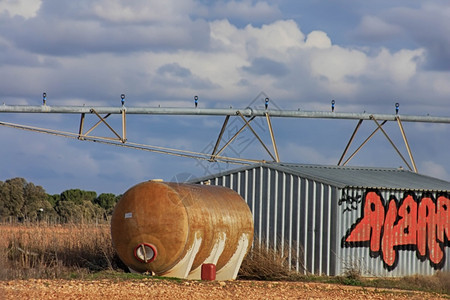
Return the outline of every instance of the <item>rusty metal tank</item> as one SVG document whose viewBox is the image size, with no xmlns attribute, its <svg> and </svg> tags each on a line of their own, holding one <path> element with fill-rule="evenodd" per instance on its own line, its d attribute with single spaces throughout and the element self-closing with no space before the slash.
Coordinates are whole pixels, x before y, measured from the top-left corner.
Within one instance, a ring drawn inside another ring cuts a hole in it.
<svg viewBox="0 0 450 300">
<path fill-rule="evenodd" d="M 201 266 L 205 263 L 212 263 L 216 265 L 216 279 L 221 280 L 235 279 L 243 259 L 251 246 L 253 238 L 253 218 L 248 206 L 239 194 L 228 188 L 217 186 L 148 181 L 136 185 L 128 190 L 122 197 L 116 206 L 112 215 L 111 230 L 113 244 L 121 260 L 132 270 L 138 272 L 149 272 L 161 276 L 197 279 L 201 279 Z"/>
</svg>

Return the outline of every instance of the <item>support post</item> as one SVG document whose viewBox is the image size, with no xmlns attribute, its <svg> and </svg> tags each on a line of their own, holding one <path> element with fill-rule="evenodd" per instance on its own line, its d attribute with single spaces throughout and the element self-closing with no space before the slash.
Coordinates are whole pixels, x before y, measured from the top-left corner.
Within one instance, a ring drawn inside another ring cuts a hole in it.
<svg viewBox="0 0 450 300">
<path fill-rule="evenodd" d="M 220 132 L 217 140 L 211 155 L 210 161 L 214 161 L 215 159 L 215 153 L 220 144 L 220 142 L 222 138 L 224 132 L 230 117 L 230 115 L 227 115 L 225 119 Z"/>
<path fill-rule="evenodd" d="M 276 159 L 276 162 L 280 162 L 279 155 L 275 139 L 273 131 L 273 129 L 270 118 L 268 113 L 266 112 L 265 114 L 268 125 L 271 138 Z"/>
<path fill-rule="evenodd" d="M 122 143 L 125 143 L 127 139 L 126 136 L 126 113 L 125 109 L 122 109 L 122 140 L 121 138 Z"/>
<path fill-rule="evenodd" d="M 80 140 L 84 140 L 83 135 L 83 130 L 85 117 L 85 113 L 82 113 L 81 116 L 79 130 L 78 139 Z"/>
<path fill-rule="evenodd" d="M 399 116 L 396 117 L 403 139 L 409 156 L 412 164 L 413 166 L 414 172 L 418 172 L 409 144 L 401 121 Z"/>
</svg>

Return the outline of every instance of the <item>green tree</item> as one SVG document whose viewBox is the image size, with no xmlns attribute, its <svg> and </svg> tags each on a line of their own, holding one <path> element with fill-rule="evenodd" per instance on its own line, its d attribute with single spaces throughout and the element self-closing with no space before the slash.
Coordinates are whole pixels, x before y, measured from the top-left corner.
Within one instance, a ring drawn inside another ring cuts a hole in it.
<svg viewBox="0 0 450 300">
<path fill-rule="evenodd" d="M 55 207 L 57 203 L 61 198 L 61 195 L 59 194 L 56 194 L 52 195 L 47 195 L 47 201 L 52 205 L 50 206 Z"/>
<path fill-rule="evenodd" d="M 6 205 L 7 199 L 6 200 L 6 196 L 3 192 L 4 182 L 0 181 L 0 217 L 10 216 L 10 212 Z"/>
<path fill-rule="evenodd" d="M 19 217 L 24 217 L 22 210 L 25 202 L 24 193 L 24 187 L 27 183 L 24 178 L 15 178 L 6 180 L 2 187 L 1 192 L 1 196 L 4 202 L 4 207 L 8 214 Z"/>
<path fill-rule="evenodd" d="M 70 189 L 61 193 L 60 197 L 52 196 L 52 200 L 56 200 L 55 209 L 63 222 L 90 222 L 100 218 L 103 218 L 105 214 L 105 209 L 99 206 L 96 202 L 97 196 L 96 192 L 90 191 L 85 191 L 78 189 Z M 100 198 L 103 199 L 104 195 Z"/>
<path fill-rule="evenodd" d="M 28 183 L 24 178 L 13 178 L 0 183 L 0 216 L 13 216 L 21 219 L 34 221 L 47 216 L 54 216 L 55 213 L 51 205 L 47 200 L 47 195 L 44 189 L 40 186 L 36 186 L 32 183 Z"/>
<path fill-rule="evenodd" d="M 71 190 L 67 190 L 62 193 L 61 194 L 61 201 L 69 201 L 74 202 L 74 203 L 79 205 L 83 203 L 84 201 L 88 201 L 93 202 L 97 196 L 95 191 L 83 191 L 79 189 L 69 189 Z"/>
<path fill-rule="evenodd" d="M 94 201 L 94 203 L 98 205 L 105 210 L 106 214 L 109 215 L 111 214 L 116 204 L 120 198 L 122 196 L 117 196 L 111 193 L 101 193 Z"/>
<path fill-rule="evenodd" d="M 75 202 L 69 201 L 58 201 L 58 202 L 55 207 L 56 212 L 57 212 L 60 217 L 62 222 L 78 222 L 82 221 L 83 217 L 83 212 L 81 206 L 74 203 Z"/>
<path fill-rule="evenodd" d="M 22 209 L 22 213 L 25 219 L 33 221 L 40 220 L 47 216 L 54 216 L 54 212 L 53 208 L 51 204 L 48 200 L 48 197 L 44 189 L 40 186 L 36 186 L 32 183 L 27 183 L 24 187 L 23 191 L 25 200 L 24 205 Z"/>
</svg>

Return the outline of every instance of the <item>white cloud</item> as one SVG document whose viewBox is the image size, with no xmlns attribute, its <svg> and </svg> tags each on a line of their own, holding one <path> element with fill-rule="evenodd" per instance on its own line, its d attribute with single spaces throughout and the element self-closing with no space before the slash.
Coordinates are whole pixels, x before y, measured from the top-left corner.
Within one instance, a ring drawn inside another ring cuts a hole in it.
<svg viewBox="0 0 450 300">
<path fill-rule="evenodd" d="M 0 3 L 0 15 L 2 12 L 6 12 L 13 16 L 20 16 L 26 18 L 30 18 L 35 17 L 42 3 L 42 0 L 2 0 Z"/>
<path fill-rule="evenodd" d="M 425 53 L 423 49 L 410 50 L 404 49 L 398 51 L 394 53 L 390 53 L 390 51 L 386 49 L 382 49 L 379 54 L 375 56 L 368 71 L 372 73 L 371 77 L 376 78 L 376 77 L 381 78 L 381 77 L 392 80 L 396 83 L 406 83 L 410 79 L 417 74 L 417 70 L 421 63 L 423 62 Z"/>
<path fill-rule="evenodd" d="M 367 64 L 367 56 L 362 52 L 357 50 L 347 49 L 336 46 L 335 47 L 331 47 L 326 50 L 313 52 L 311 56 L 311 70 L 313 76 L 328 78 L 332 83 L 346 82 L 346 77 L 351 76 L 355 77 L 361 75 L 366 70 Z"/>
<path fill-rule="evenodd" d="M 126 1 L 116 0 L 99 0 L 93 3 L 92 8 L 93 11 L 96 15 L 105 20 L 116 23 L 135 23 L 142 22 L 166 24 L 169 23 L 182 23 L 189 19 L 189 15 L 195 6 L 194 2 L 189 0 L 182 1 L 164 0 L 166 1 L 150 0 L 130 0 Z"/>
<path fill-rule="evenodd" d="M 295 49 L 299 49 L 304 43 L 304 36 L 295 22 L 291 20 L 283 21 L 277 21 L 273 23 L 263 25 L 260 27 L 256 27 L 249 25 L 242 29 L 238 28 L 225 20 L 211 22 L 211 35 L 213 48 L 221 52 L 233 52 L 245 58 L 264 57 L 280 60 L 285 60 L 288 53 Z"/>
<path fill-rule="evenodd" d="M 315 30 L 317 31 L 313 31 L 307 35 L 307 38 L 305 43 L 306 47 L 325 48 L 330 48 L 332 44 L 330 39 L 326 33 L 322 31 L 319 31 Z"/>
</svg>

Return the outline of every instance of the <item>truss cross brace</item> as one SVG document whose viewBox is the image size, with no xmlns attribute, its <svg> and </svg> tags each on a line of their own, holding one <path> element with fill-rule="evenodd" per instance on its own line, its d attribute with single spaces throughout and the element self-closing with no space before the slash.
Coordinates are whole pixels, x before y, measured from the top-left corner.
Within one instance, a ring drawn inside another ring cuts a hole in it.
<svg viewBox="0 0 450 300">
<path fill-rule="evenodd" d="M 270 151 L 262 140 L 256 132 L 251 126 L 245 118 L 239 111 L 238 114 L 249 128 L 261 144 L 263 147 L 271 157 L 275 162 L 276 160 L 276 159 Z"/>
<path fill-rule="evenodd" d="M 213 161 L 214 161 L 215 157 L 221 154 L 229 145 L 247 126 L 247 124 L 244 124 L 229 140 L 217 153 L 213 153 L 210 160 Z M 249 119 L 248 123 L 252 122 L 256 117 L 254 116 Z M 220 137 L 221 139 L 220 135 L 217 143 L 215 144 L 220 143 Z M 222 126 L 223 130 L 225 129 L 224 126 Z M 225 125 L 226 127 L 226 124 Z M 222 134 L 223 136 L 223 133 Z"/>
<path fill-rule="evenodd" d="M 91 113 L 94 113 L 99 119 L 99 121 L 95 124 L 87 131 L 84 134 L 83 132 L 85 117 L 85 113 L 82 113 L 81 116 L 79 130 L 78 135 L 78 139 L 83 140 L 87 137 L 89 137 L 89 134 L 97 127 L 102 123 L 104 123 L 109 129 L 117 138 L 112 140 L 118 140 L 125 144 L 126 140 L 126 117 L 125 110 L 122 110 L 122 138 L 106 121 L 106 119 L 112 114 L 110 113 L 109 113 L 103 117 L 102 117 L 93 109 L 91 109 Z M 111 139 L 109 138 L 103 137 L 105 138 L 103 139 Z"/>
<path fill-rule="evenodd" d="M 404 130 L 399 115 L 395 118 L 400 129 L 404 142 L 412 164 L 412 168 L 408 163 L 405 158 L 391 139 L 387 133 L 382 127 L 388 120 L 384 120 L 380 125 L 375 117 L 371 114 L 370 119 L 373 120 L 377 127 L 364 141 L 350 156 L 342 165 L 342 162 L 347 152 L 355 137 L 355 136 L 363 121 L 363 119 L 360 119 L 350 138 L 350 139 L 338 163 L 339 167 L 341 165 L 345 166 L 360 150 L 374 135 L 378 130 L 382 130 L 381 131 L 393 147 L 403 161 L 409 169 L 409 170 L 417 173 L 417 169 L 410 147 Z"/>
</svg>

